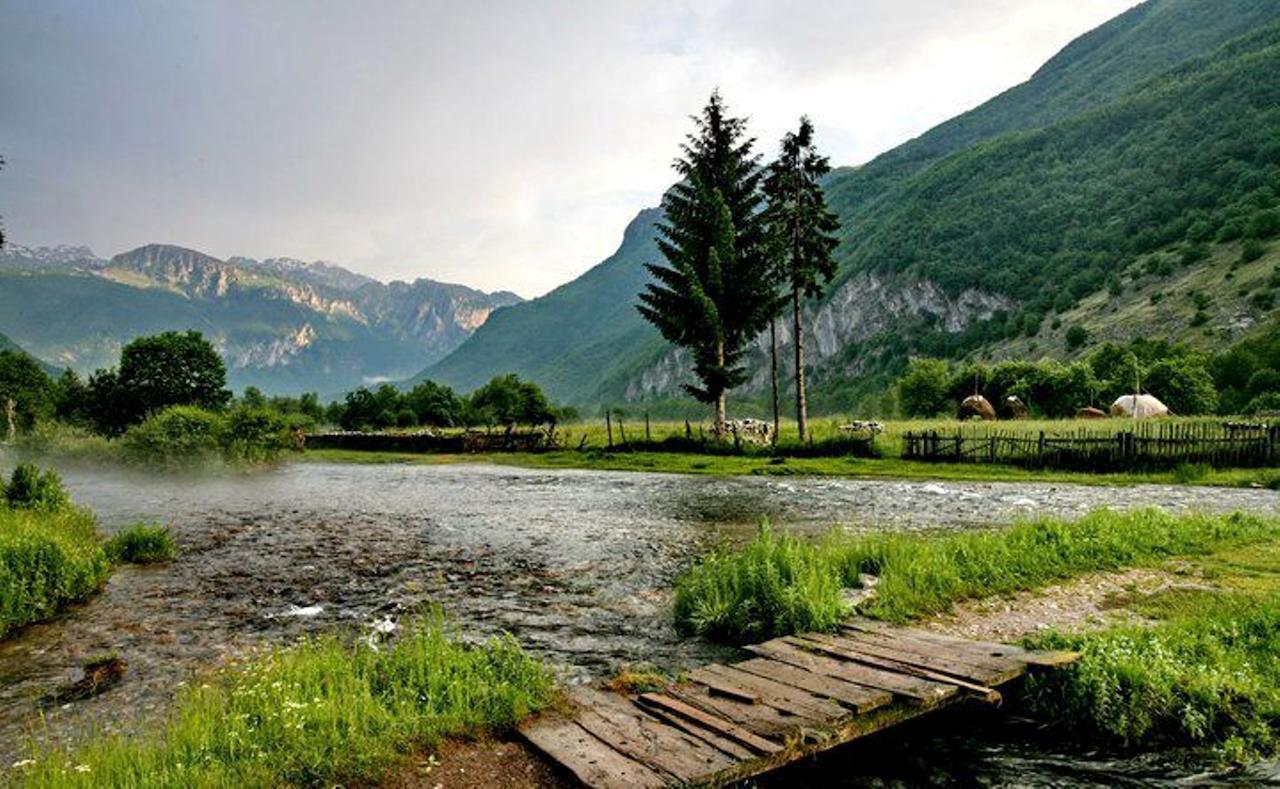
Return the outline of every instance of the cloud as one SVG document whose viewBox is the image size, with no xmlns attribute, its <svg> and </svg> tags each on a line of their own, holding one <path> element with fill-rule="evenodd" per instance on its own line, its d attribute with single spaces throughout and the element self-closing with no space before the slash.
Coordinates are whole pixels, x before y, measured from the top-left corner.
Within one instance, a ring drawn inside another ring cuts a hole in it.
<svg viewBox="0 0 1280 789">
<path fill-rule="evenodd" d="M 815 117 L 822 142 L 837 163 L 858 163 L 1024 79 L 1068 40 L 1132 5 L 1131 0 L 915 0 L 844 2 L 620 2 L 225 2 L 193 3 L 0 0 L 0 152 L 9 162 L 0 179 L 0 214 L 19 243 L 87 243 L 107 255 L 150 241 L 180 243 L 218 255 L 285 256 L 339 261 L 380 278 L 425 276 L 535 295 L 575 276 L 611 252 L 635 210 L 654 204 L 672 177 L 669 165 L 693 113 L 717 85 L 737 111 L 749 114 L 764 151 L 803 112 Z"/>
</svg>

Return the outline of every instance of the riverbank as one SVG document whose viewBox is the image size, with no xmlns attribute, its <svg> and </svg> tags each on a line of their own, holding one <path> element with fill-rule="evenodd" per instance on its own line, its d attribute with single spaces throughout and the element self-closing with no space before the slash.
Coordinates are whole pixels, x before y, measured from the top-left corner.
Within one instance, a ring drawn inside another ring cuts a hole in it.
<svg viewBox="0 0 1280 789">
<path fill-rule="evenodd" d="M 1267 469 L 1215 469 L 1192 467 L 1167 472 L 1106 474 L 1026 469 L 1010 465 L 927 463 L 891 458 L 779 458 L 691 453 L 620 452 L 560 450 L 536 453 L 428 454 L 321 449 L 305 451 L 292 457 L 290 462 L 439 465 L 465 463 L 486 463 L 534 469 L 571 469 L 665 473 L 720 476 L 811 477 L 882 480 L 1064 483 L 1098 486 L 1154 484 L 1280 489 L 1280 473 Z"/>
</svg>

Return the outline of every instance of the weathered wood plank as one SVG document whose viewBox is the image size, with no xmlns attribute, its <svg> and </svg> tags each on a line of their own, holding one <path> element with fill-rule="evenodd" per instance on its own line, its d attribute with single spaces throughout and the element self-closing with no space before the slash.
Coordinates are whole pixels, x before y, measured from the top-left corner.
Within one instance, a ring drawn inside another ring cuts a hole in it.
<svg viewBox="0 0 1280 789">
<path fill-rule="evenodd" d="M 582 727 L 623 754 L 657 771 L 668 774 L 681 782 L 690 783 L 734 766 L 737 760 L 702 741 L 651 717 L 629 701 L 618 696 L 584 689 L 574 694 L 581 706 L 576 719 Z"/>
<path fill-rule="evenodd" d="M 831 676 L 813 673 L 789 664 L 765 658 L 753 658 L 733 665 L 738 669 L 806 690 L 811 693 L 835 700 L 859 713 L 863 713 L 889 703 L 894 696 L 890 692 L 853 684 Z"/>
<path fill-rule="evenodd" d="M 748 651 L 805 669 L 868 687 L 888 691 L 927 706 L 959 693 L 958 687 L 949 684 L 933 682 L 916 677 L 842 660 L 814 652 L 811 646 L 802 640 L 788 637 L 747 647 Z"/>
<path fill-rule="evenodd" d="M 700 709 L 705 712 L 728 720 L 763 738 L 785 743 L 789 739 L 801 736 L 804 719 L 784 714 L 772 707 L 762 704 L 746 704 L 721 696 L 715 695 L 705 686 L 695 682 L 681 684 L 668 689 L 667 694 L 680 701 Z"/>
<path fill-rule="evenodd" d="M 653 710 L 677 716 L 687 720 L 703 729 L 711 731 L 763 755 L 772 754 L 782 750 L 783 746 L 775 741 L 759 736 L 721 717 L 707 713 L 700 709 L 663 694 L 647 693 L 639 696 L 639 702 Z"/>
<path fill-rule="evenodd" d="M 1030 650 L 1014 645 L 968 639 L 916 628 L 903 628 L 860 618 L 856 618 L 845 623 L 842 627 L 871 632 L 892 633 L 897 637 L 908 638 L 935 643 L 952 645 L 956 648 L 994 657 L 1009 657 L 1033 666 L 1051 668 L 1067 665 L 1080 659 L 1078 653 L 1067 651 L 1050 651 Z"/>
<path fill-rule="evenodd" d="M 999 692 L 989 687 L 975 683 L 957 676 L 916 666 L 896 659 L 885 658 L 870 654 L 848 641 L 825 634 L 807 634 L 796 639 L 813 648 L 840 659 L 892 672 L 940 683 L 952 685 L 967 691 L 990 703 L 998 703 L 1001 699 Z"/>
<path fill-rule="evenodd" d="M 931 669 L 953 674 L 983 684 L 1001 684 L 1021 676 L 1026 670 L 1026 663 L 1011 657 L 995 657 L 935 642 L 920 641 L 891 635 L 852 630 L 841 630 L 841 637 L 856 645 L 859 649 L 883 656 L 905 660 Z"/>
<path fill-rule="evenodd" d="M 744 692 L 754 694 L 760 701 L 782 712 L 822 723 L 842 716 L 847 713 L 842 707 L 827 700 L 816 697 L 806 691 L 776 683 L 733 668 L 716 664 L 712 664 L 690 672 L 689 677 L 695 681 L 706 683 L 710 680 L 741 688 Z"/>
<path fill-rule="evenodd" d="M 709 688 L 712 693 L 740 703 L 751 705 L 763 703 L 759 694 L 741 687 L 724 679 L 710 674 L 702 669 L 696 669 L 689 674 L 691 678 Z"/>
<path fill-rule="evenodd" d="M 602 789 L 628 789 L 632 787 L 659 789 L 670 783 L 666 777 L 619 753 L 573 721 L 555 713 L 544 713 L 519 729 L 525 739 L 585 785 Z"/>
</svg>

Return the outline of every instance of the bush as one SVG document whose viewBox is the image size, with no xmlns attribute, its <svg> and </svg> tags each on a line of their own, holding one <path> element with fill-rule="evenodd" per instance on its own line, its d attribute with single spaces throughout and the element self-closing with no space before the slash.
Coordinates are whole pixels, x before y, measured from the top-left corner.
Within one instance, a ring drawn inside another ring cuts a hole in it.
<svg viewBox="0 0 1280 789">
<path fill-rule="evenodd" d="M 69 507 L 69 499 L 58 475 L 52 470 L 41 471 L 35 465 L 28 463 L 21 463 L 15 469 L 8 484 L 0 487 L 3 492 L 3 498 L 8 507 L 15 509 L 27 509 L 45 512 L 56 512 Z"/>
<path fill-rule="evenodd" d="M 1106 743 L 1120 742 L 1128 746 L 1213 745 L 1221 747 L 1230 760 L 1274 752 L 1276 734 L 1280 726 L 1280 605 L 1271 603 L 1230 612 L 1211 612 L 1193 619 L 1162 624 L 1152 628 L 1123 628 L 1102 633 L 1073 636 L 1052 634 L 1030 639 L 1030 647 L 1078 650 L 1083 658 L 1067 670 L 1028 675 L 1024 694 L 1030 708 L 1077 735 L 1084 734 Z"/>
<path fill-rule="evenodd" d="M 168 529 L 160 525 L 148 525 L 144 523 L 136 523 L 116 533 L 105 543 L 105 550 L 108 557 L 113 563 L 149 564 L 170 561 L 176 556 L 176 545 Z"/>
<path fill-rule="evenodd" d="M 262 408 L 240 407 L 231 411 L 226 417 L 218 440 L 225 459 L 232 462 L 260 463 L 273 460 L 290 445 L 285 418 L 273 410 Z"/>
<path fill-rule="evenodd" d="M 954 409 L 949 394 L 949 370 L 945 361 L 935 359 L 914 358 L 910 360 L 908 372 L 900 379 L 897 385 L 899 401 L 903 414 L 909 417 L 931 417 Z"/>
<path fill-rule="evenodd" d="M 97 534 L 93 518 L 87 511 L 65 506 L 55 511 L 36 509 L 0 509 L 0 638 L 4 638 L 16 628 L 51 617 L 67 604 L 83 599 L 96 590 L 106 581 L 110 566 Z"/>
<path fill-rule="evenodd" d="M 795 632 L 833 629 L 848 612 L 843 602 L 841 581 L 813 544 L 789 535 L 776 536 L 765 523 L 754 539 L 740 550 L 721 549 L 713 552 L 677 579 L 675 594 L 675 622 L 681 633 L 701 635 L 728 642 L 748 643 Z"/>
<path fill-rule="evenodd" d="M 1241 251 L 1241 261 L 1244 263 L 1252 262 L 1261 258 L 1265 252 L 1265 247 L 1261 242 L 1255 239 L 1248 239 L 1243 243 Z"/>
<path fill-rule="evenodd" d="M 1089 338 L 1089 333 L 1084 327 L 1077 325 L 1073 325 L 1067 331 L 1065 336 L 1066 346 L 1069 351 L 1073 351 L 1078 349 L 1085 345 Z"/>
<path fill-rule="evenodd" d="M 1257 212 L 1249 221 L 1245 233 L 1249 239 L 1267 239 L 1280 234 L 1280 212 L 1274 210 Z"/>
<path fill-rule="evenodd" d="M 153 466 L 191 466 L 217 462 L 220 455 L 220 435 L 223 425 L 220 415 L 192 406 L 174 406 L 152 415 L 128 430 L 122 439 L 125 456 L 130 461 Z"/>
</svg>

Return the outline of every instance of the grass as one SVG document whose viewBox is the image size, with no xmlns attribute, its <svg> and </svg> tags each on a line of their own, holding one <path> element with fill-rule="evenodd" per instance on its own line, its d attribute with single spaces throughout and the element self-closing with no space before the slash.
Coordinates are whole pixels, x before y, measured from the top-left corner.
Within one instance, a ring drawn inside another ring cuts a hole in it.
<svg viewBox="0 0 1280 789">
<path fill-rule="evenodd" d="M 747 643 L 763 640 L 778 634 L 834 629 L 849 611 L 842 601 L 842 583 L 827 556 L 811 543 L 787 534 L 777 535 L 765 523 L 755 538 L 739 550 L 723 547 L 704 557 L 700 563 L 677 579 L 674 606 L 676 625 L 683 634 L 699 634 L 722 642 Z"/>
<path fill-rule="evenodd" d="M 101 587 L 109 574 L 110 564 L 99 540 L 94 519 L 86 510 L 69 508 L 53 511 L 30 509 L 12 509 L 0 507 L 0 638 L 25 625 L 49 618 L 66 605 L 86 597 Z"/>
<path fill-rule="evenodd" d="M 105 544 L 106 553 L 113 563 L 152 564 L 170 561 L 176 556 L 176 544 L 168 529 L 158 524 L 152 525 L 140 522 L 131 525 L 114 534 Z"/>
<path fill-rule="evenodd" d="M 408 627 L 388 648 L 346 643 L 334 635 L 311 639 L 288 648 L 278 648 L 220 673 L 181 692 L 164 724 L 137 734 L 104 735 L 67 749 L 32 744 L 31 756 L 5 776 L 26 787 L 324 786 L 377 783 L 406 751 L 429 746 L 446 736 L 477 734 L 510 728 L 524 715 L 551 702 L 555 688 L 551 674 L 542 664 L 525 655 L 511 637 L 495 638 L 480 646 L 467 646 L 456 639 L 438 613 Z"/>
<path fill-rule="evenodd" d="M 1028 708 L 1057 724 L 1074 738 L 1145 748 L 1188 745 L 1214 748 L 1224 762 L 1238 763 L 1280 751 L 1280 540 L 1263 544 L 1225 550 L 1197 559 L 1192 569 L 1215 588 L 1171 589 L 1152 595 L 1126 599 L 1123 605 L 1158 622 L 1152 627 L 1127 626 L 1096 633 L 1071 635 L 1052 633 L 1029 640 L 1030 646 L 1078 649 L 1084 658 L 1069 670 L 1031 676 L 1023 689 Z"/>
<path fill-rule="evenodd" d="M 1170 557 L 1203 555 L 1217 549 L 1280 538 L 1280 521 L 1238 513 L 1227 516 L 1175 515 L 1153 509 L 1122 513 L 1100 509 L 1076 521 L 1048 518 L 1024 521 L 1005 529 L 930 536 L 907 534 L 852 535 L 835 531 L 816 544 L 764 530 L 743 548 L 715 550 L 677 580 L 674 614 L 681 631 L 737 643 L 803 631 L 832 629 L 848 611 L 842 601 L 842 589 L 857 586 L 861 573 L 878 576 L 874 597 L 859 606 L 860 613 L 896 623 L 948 610 L 955 601 L 1032 589 L 1089 572 L 1153 564 Z"/>
</svg>

